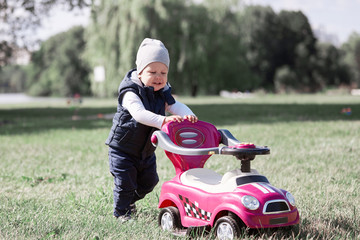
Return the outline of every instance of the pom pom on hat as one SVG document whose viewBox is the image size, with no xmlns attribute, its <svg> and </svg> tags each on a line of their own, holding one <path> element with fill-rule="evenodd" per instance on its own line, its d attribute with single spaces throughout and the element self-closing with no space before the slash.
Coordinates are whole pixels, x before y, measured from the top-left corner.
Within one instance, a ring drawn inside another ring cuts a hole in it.
<svg viewBox="0 0 360 240">
<path fill-rule="evenodd" d="M 163 43 L 159 40 L 147 38 L 145 38 L 140 45 L 139 49 L 138 50 L 136 58 L 137 72 L 141 73 L 144 68 L 149 64 L 153 62 L 160 62 L 164 64 L 169 68 L 170 60 L 168 51 Z"/>
</svg>

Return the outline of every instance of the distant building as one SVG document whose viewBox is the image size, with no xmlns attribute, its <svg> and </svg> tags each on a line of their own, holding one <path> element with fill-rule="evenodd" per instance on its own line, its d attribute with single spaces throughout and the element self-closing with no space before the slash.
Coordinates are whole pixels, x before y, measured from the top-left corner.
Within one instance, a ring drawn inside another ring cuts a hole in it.
<svg viewBox="0 0 360 240">
<path fill-rule="evenodd" d="M 28 65 L 30 63 L 31 57 L 31 53 L 27 50 L 23 48 L 22 49 L 18 48 L 19 49 L 14 49 L 13 52 L 12 57 L 10 61 L 11 64 L 20 65 Z"/>
</svg>

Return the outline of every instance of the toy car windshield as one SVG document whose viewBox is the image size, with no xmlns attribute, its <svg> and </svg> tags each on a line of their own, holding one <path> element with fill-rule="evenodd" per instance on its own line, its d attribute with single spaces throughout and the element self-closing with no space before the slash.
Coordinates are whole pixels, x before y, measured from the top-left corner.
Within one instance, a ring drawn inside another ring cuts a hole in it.
<svg viewBox="0 0 360 240">
<path fill-rule="evenodd" d="M 238 186 L 250 183 L 259 182 L 269 183 L 268 179 L 264 176 L 260 175 L 254 175 L 250 176 L 243 176 L 236 178 L 236 182 L 237 186 Z"/>
</svg>

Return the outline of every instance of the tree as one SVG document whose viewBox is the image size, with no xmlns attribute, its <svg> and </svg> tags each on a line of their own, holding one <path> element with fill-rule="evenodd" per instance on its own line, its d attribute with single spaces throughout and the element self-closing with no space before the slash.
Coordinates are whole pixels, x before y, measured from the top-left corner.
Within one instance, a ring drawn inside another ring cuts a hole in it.
<svg viewBox="0 0 360 240">
<path fill-rule="evenodd" d="M 137 48 L 145 37 L 156 38 L 162 40 L 165 44 L 169 51 L 171 60 L 169 72 L 169 80 L 176 90 L 177 85 L 182 86 L 179 91 L 186 86 L 192 86 L 184 84 L 187 78 L 183 78 L 183 68 L 189 57 L 194 56 L 188 47 L 188 29 L 190 25 L 187 20 L 190 14 L 188 12 L 184 2 L 173 0 L 151 0 L 147 1 L 136 0 L 132 1 L 102 1 L 97 5 L 93 5 L 92 20 L 87 32 L 88 36 L 87 55 L 91 66 L 94 67 L 100 65 L 104 66 L 106 71 L 106 79 L 104 83 L 96 83 L 93 79 L 92 83 L 94 93 L 99 96 L 111 96 L 116 94 L 118 86 L 124 75 L 131 68 L 135 67 L 135 60 Z"/>
<path fill-rule="evenodd" d="M 242 41 L 245 37 L 244 32 L 238 30 L 241 23 L 238 18 L 238 13 L 241 9 L 241 1 L 237 0 L 215 1 L 217 0 L 208 0 L 204 2 L 208 12 L 208 19 L 205 24 L 211 23 L 210 31 L 203 33 L 203 37 L 208 39 L 208 46 L 206 50 L 208 54 L 206 58 L 208 67 L 207 66 L 208 80 L 207 85 L 209 85 L 213 88 L 208 89 L 207 93 L 213 94 L 217 94 L 222 90 L 236 90 L 244 91 L 253 90 L 259 87 L 260 80 L 251 70 L 251 64 L 248 63 L 246 55 L 247 50 Z M 199 21 L 203 23 L 205 21 Z"/>
<path fill-rule="evenodd" d="M 317 57 L 316 66 L 317 66 L 316 70 L 318 74 L 318 77 L 322 77 L 320 81 L 323 87 L 337 87 L 343 85 L 349 85 L 351 80 L 350 72 L 350 68 L 346 64 L 344 61 L 345 52 L 331 44 L 321 43 L 317 43 Z"/>
<path fill-rule="evenodd" d="M 1 93 L 5 93 L 24 92 L 26 89 L 26 81 L 28 78 L 28 69 L 26 66 L 14 65 L 9 65 L 4 67 L 3 66 L 0 77 L 0 91 Z"/>
<path fill-rule="evenodd" d="M 238 13 L 238 17 L 239 31 L 241 32 L 241 36 L 240 40 L 246 50 L 246 58 L 250 65 L 253 72 L 259 76 L 262 80 L 262 86 L 268 89 L 272 89 L 274 85 L 274 76 L 277 67 L 283 65 L 281 53 L 282 51 L 280 41 L 282 37 L 281 34 L 280 22 L 277 16 L 271 7 L 255 6 L 248 6 Z"/>
<path fill-rule="evenodd" d="M 316 42 L 317 42 L 307 18 L 301 11 L 280 11 L 279 17 L 282 28 L 283 37 L 280 43 L 282 47 L 282 54 L 283 64 L 289 65 L 290 69 L 295 73 L 296 79 L 296 83 L 293 84 L 298 91 L 314 92 L 322 88 L 321 83 L 318 78 L 317 79 L 315 73 L 317 62 L 317 53 Z"/>
<path fill-rule="evenodd" d="M 134 0 L 132 1 L 102 1 L 92 6 L 92 10 L 91 23 L 87 30 L 87 36 L 88 42 L 86 50 L 86 55 L 90 65 L 93 68 L 99 65 L 105 68 L 105 83 L 96 83 L 92 76 L 92 90 L 95 95 L 100 96 L 112 96 L 116 94 L 118 86 L 125 73 L 134 66 L 135 61 L 136 49 L 148 31 L 157 25 L 152 25 L 151 20 L 145 17 L 146 6 L 156 1 L 150 1 Z"/>
<path fill-rule="evenodd" d="M 345 53 L 344 59 L 344 63 L 350 68 L 351 78 L 351 82 L 354 87 L 360 87 L 360 34 L 353 32 L 350 36 L 347 42 L 343 44 L 341 48 Z"/>
<path fill-rule="evenodd" d="M 89 72 L 89 68 L 81 58 L 85 47 L 84 28 L 79 26 L 80 27 L 74 27 L 67 32 L 58 34 L 52 37 L 43 43 L 38 51 L 34 52 L 32 58 L 32 64 L 33 72 L 31 80 L 28 84 L 29 89 L 28 92 L 33 95 L 50 96 L 71 96 L 77 93 L 84 95 L 90 95 L 90 82 L 88 78 Z"/>
<path fill-rule="evenodd" d="M 29 36 L 33 36 L 33 32 L 40 27 L 43 19 L 47 17 L 52 8 L 59 6 L 66 7 L 71 11 L 76 8 L 83 8 L 89 6 L 91 1 L 89 0 L 47 0 L 43 1 L 35 0 L 18 0 L 14 1 L 2 0 L 0 4 L 0 72 L 4 77 L 10 72 L 15 71 L 15 75 L 10 77 L 9 82 L 7 82 L 7 88 L 13 91 L 21 91 L 25 90 L 23 81 L 27 78 L 20 79 L 16 78 L 23 74 L 22 68 L 18 68 L 17 66 L 9 66 L 8 68 L 4 67 L 10 64 L 12 59 L 14 50 L 20 48 L 24 48 L 26 49 L 31 48 L 38 43 L 38 39 L 29 39 Z"/>
<path fill-rule="evenodd" d="M 222 89 L 252 89 L 256 82 L 254 76 L 250 71 L 244 57 L 244 50 L 238 40 L 239 36 L 236 30 L 235 16 L 230 6 L 224 6 L 222 13 L 212 13 L 211 9 L 220 9 L 201 4 L 195 4 L 190 1 L 162 0 L 135 1 L 114 2 L 102 1 L 93 8 L 92 22 L 88 32 L 87 56 L 92 67 L 99 65 L 106 66 L 106 79 L 104 83 L 97 83 L 93 81 L 94 91 L 101 96 L 110 96 L 116 93 L 118 85 L 126 71 L 134 67 L 136 51 L 142 39 L 146 37 L 157 38 L 163 41 L 169 50 L 171 62 L 169 72 L 169 81 L 177 93 L 196 95 L 200 93 L 209 93 L 216 94 Z M 241 79 L 239 71 L 246 77 Z M 216 20 L 213 15 L 217 15 Z"/>
<path fill-rule="evenodd" d="M 0 73 L 2 67 L 7 65 L 9 62 L 12 55 L 13 51 L 12 47 L 6 41 L 2 41 L 1 43 L 0 41 Z"/>
<path fill-rule="evenodd" d="M 317 53 L 316 50 L 316 39 L 306 16 L 300 11 L 282 11 L 277 15 L 270 7 L 254 6 L 250 6 L 245 8 L 243 12 L 240 13 L 239 18 L 240 29 L 243 33 L 243 43 L 246 49 L 246 55 L 252 69 L 263 80 L 262 85 L 271 91 L 275 87 L 279 89 L 288 87 L 305 91 L 315 91 L 319 89 L 320 85 L 316 78 L 314 70 L 316 66 Z"/>
</svg>

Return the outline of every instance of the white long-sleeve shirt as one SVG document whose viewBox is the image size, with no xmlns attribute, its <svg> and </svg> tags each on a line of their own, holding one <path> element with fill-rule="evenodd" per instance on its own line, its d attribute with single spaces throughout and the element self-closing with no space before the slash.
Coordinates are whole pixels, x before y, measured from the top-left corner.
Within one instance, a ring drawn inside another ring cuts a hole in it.
<svg viewBox="0 0 360 240">
<path fill-rule="evenodd" d="M 132 116 L 137 122 L 160 129 L 164 121 L 165 116 L 159 115 L 145 109 L 145 108 L 140 98 L 134 93 L 129 91 L 124 94 L 122 101 L 122 106 L 127 109 Z M 165 111 L 175 115 L 185 116 L 186 115 L 195 115 L 191 110 L 191 109 L 184 104 L 180 102 L 176 101 L 174 104 L 168 106 L 167 102 L 165 106 Z M 140 85 L 140 81 L 137 77 L 135 70 L 130 78 L 135 82 Z"/>
</svg>

